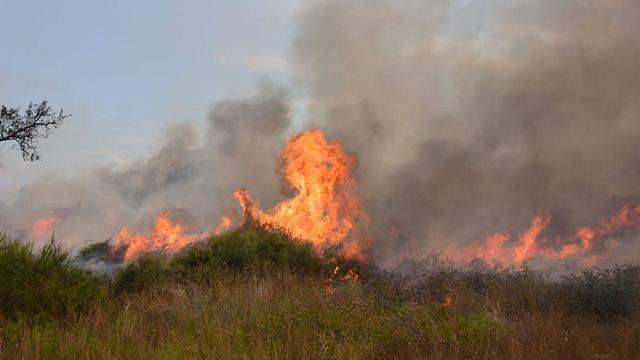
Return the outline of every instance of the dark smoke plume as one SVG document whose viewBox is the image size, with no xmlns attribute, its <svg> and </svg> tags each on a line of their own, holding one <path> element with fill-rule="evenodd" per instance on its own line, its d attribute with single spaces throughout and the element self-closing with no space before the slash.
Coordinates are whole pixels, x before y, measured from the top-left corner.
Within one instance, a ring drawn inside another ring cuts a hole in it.
<svg viewBox="0 0 640 360">
<path fill-rule="evenodd" d="M 499 230 L 520 231 L 526 229 L 532 217 L 541 211 L 552 213 L 554 226 L 546 232 L 566 233 L 579 226 L 596 222 L 614 212 L 623 201 L 637 200 L 640 193 L 640 60 L 640 2 L 633 0 L 491 1 L 329 0 L 315 2 L 300 12 L 292 51 L 297 77 L 312 99 L 310 109 L 311 127 L 320 127 L 358 156 L 361 191 L 374 218 L 374 255 L 383 262 L 392 262 L 409 254 L 475 241 Z M 637 250 L 622 252 L 613 260 L 638 261 Z"/>
</svg>

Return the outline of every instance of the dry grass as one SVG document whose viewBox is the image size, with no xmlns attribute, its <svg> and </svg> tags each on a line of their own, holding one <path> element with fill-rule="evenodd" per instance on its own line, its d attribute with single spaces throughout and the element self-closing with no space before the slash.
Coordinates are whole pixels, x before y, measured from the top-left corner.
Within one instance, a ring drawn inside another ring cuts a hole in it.
<svg viewBox="0 0 640 360">
<path fill-rule="evenodd" d="M 241 234 L 216 237 L 173 258 L 164 256 L 146 257 L 122 270 L 113 283 L 87 274 L 70 263 L 61 248 L 53 246 L 44 253 L 33 253 L 32 249 L 6 239 L 0 249 L 0 262 L 13 265 L 0 267 L 0 287 L 7 302 L 0 305 L 0 359 L 387 359 L 640 359 L 640 267 L 623 266 L 605 270 L 592 269 L 578 275 L 555 280 L 542 273 L 525 269 L 491 268 L 478 264 L 462 270 L 436 257 L 395 272 L 381 271 L 361 264 L 345 262 L 329 254 L 321 258 L 282 234 Z M 66 311 L 48 311 L 37 299 L 41 298 L 53 304 L 60 300 Z M 359 279 L 346 275 L 356 269 Z"/>
<path fill-rule="evenodd" d="M 198 359 L 202 358 L 247 359 L 356 359 L 384 358 L 477 359 L 635 359 L 640 353 L 640 324 L 632 319 L 605 321 L 594 317 L 556 313 L 531 313 L 510 319 L 499 311 L 467 311 L 466 305 L 453 302 L 450 306 L 416 298 L 385 306 L 360 284 L 342 283 L 329 292 L 325 281 L 286 273 L 259 276 L 235 275 L 212 281 L 208 287 L 179 285 L 154 288 L 124 297 L 120 301 L 98 307 L 92 312 L 71 322 L 58 322 L 33 325 L 17 322 L 4 322 L 0 357 L 10 359 Z"/>
</svg>

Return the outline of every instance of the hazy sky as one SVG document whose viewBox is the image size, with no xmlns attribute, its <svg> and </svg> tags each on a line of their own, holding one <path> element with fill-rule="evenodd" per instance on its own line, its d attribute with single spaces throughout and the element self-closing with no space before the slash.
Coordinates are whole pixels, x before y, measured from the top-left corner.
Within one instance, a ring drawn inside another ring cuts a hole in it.
<svg viewBox="0 0 640 360">
<path fill-rule="evenodd" d="M 267 77 L 282 82 L 286 77 L 286 63 L 283 56 L 290 39 L 293 11 L 302 0 L 257 0 L 223 1 L 219 0 L 157 1 L 2 0 L 3 19 L 0 23 L 0 41 L 4 52 L 0 59 L 0 104 L 25 106 L 31 101 L 49 100 L 52 105 L 73 113 L 73 117 L 48 139 L 41 142 L 42 162 L 23 163 L 19 153 L 4 146 L 1 152 L 0 188 L 4 194 L 49 171 L 72 172 L 95 163 L 143 156 L 153 150 L 153 144 L 172 121 L 202 122 L 211 104 L 222 99 L 251 94 L 256 80 Z"/>
<path fill-rule="evenodd" d="M 4 47 L 0 60 L 0 104 L 20 106 L 46 99 L 56 108 L 62 107 L 74 115 L 49 138 L 40 143 L 41 162 L 24 163 L 19 153 L 4 145 L 0 152 L 0 195 L 3 199 L 34 179 L 52 172 L 60 175 L 76 173 L 108 161 L 128 161 L 152 153 L 170 123 L 178 121 L 203 122 L 212 104 L 218 101 L 252 94 L 257 81 L 266 78 L 288 85 L 286 55 L 293 33 L 295 12 L 309 0 L 248 0 L 232 1 L 212 0 L 162 1 L 10 0 L 2 0 L 3 19 L 0 23 L 0 43 Z M 462 9 L 450 29 L 452 33 L 478 30 L 488 17 L 490 1 L 483 3 L 472 0 L 452 1 L 452 9 Z M 302 96 L 289 86 L 294 98 L 294 117 L 303 117 Z"/>
</svg>

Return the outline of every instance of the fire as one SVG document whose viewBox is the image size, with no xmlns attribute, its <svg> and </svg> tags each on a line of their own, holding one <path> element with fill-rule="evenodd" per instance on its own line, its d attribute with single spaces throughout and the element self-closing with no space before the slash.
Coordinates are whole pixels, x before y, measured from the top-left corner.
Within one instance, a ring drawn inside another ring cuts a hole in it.
<svg viewBox="0 0 640 360">
<path fill-rule="evenodd" d="M 295 237 L 310 241 L 318 248 L 340 243 L 345 244 L 345 255 L 353 257 L 363 258 L 362 240 L 355 235 L 358 225 L 366 221 L 366 215 L 354 189 L 354 182 L 352 178 L 353 158 L 346 154 L 341 145 L 336 142 L 327 142 L 322 132 L 318 130 L 312 130 L 291 136 L 288 144 L 280 156 L 284 166 L 284 175 L 287 190 L 295 192 L 294 196 L 278 204 L 268 211 L 262 210 L 252 198 L 248 190 L 243 189 L 236 191 L 235 196 L 248 216 L 262 223 L 269 224 L 288 229 Z"/>
<path fill-rule="evenodd" d="M 63 211 L 60 215 L 54 215 L 38 220 L 31 225 L 30 229 L 30 233 L 33 237 L 40 238 L 47 236 L 52 229 L 59 225 L 66 219 L 67 213 Z"/>
<path fill-rule="evenodd" d="M 604 245 L 606 252 L 617 246 L 617 242 L 608 238 L 620 231 L 640 226 L 640 205 L 626 204 L 616 214 L 595 225 L 581 227 L 577 229 L 568 237 L 555 239 L 551 242 L 541 237 L 541 233 L 551 224 L 551 217 L 547 215 L 534 217 L 531 226 L 519 236 L 517 242 L 509 244 L 510 234 L 506 232 L 500 232 L 492 235 L 482 242 L 473 244 L 461 249 L 450 249 L 445 253 L 458 260 L 466 260 L 470 258 L 469 254 L 492 261 L 498 261 L 510 264 L 522 264 L 526 261 L 535 258 L 563 259 L 576 258 L 585 266 L 592 266 L 602 260 L 602 256 L 591 253 L 595 244 L 599 243 Z M 562 244 L 555 247 L 547 244 Z"/>
<path fill-rule="evenodd" d="M 345 152 L 341 144 L 327 141 L 320 130 L 309 130 L 290 137 L 287 145 L 280 155 L 286 192 L 294 195 L 270 209 L 263 210 L 247 189 L 239 189 L 233 194 L 242 208 L 246 221 L 255 221 L 288 230 L 294 237 L 312 242 L 318 250 L 341 243 L 344 256 L 364 260 L 368 241 L 362 234 L 369 219 L 355 191 L 355 183 L 352 177 L 354 159 Z M 529 227 L 512 240 L 512 234 L 506 231 L 497 232 L 482 241 L 461 248 L 450 247 L 443 254 L 460 261 L 478 257 L 503 263 L 520 265 L 533 258 L 562 259 L 574 259 L 586 266 L 596 265 L 605 255 L 619 244 L 611 238 L 621 231 L 640 226 L 640 205 L 629 204 L 624 206 L 614 215 L 596 224 L 580 227 L 565 237 L 547 238 L 544 231 L 552 225 L 552 217 L 547 214 L 534 216 Z M 175 252 L 205 236 L 203 234 L 190 232 L 184 224 L 171 222 L 166 211 L 157 216 L 154 228 L 141 235 L 132 235 L 126 227 L 122 227 L 117 237 L 121 249 L 126 246 L 125 260 L 131 260 L 148 251 L 161 250 Z M 62 218 L 47 218 L 35 223 L 31 229 L 39 237 L 49 228 L 60 223 Z M 234 223 L 232 216 L 223 216 L 218 226 L 213 229 L 212 234 L 220 234 L 229 230 Z M 348 277 L 357 279 L 355 272 Z"/>
<path fill-rule="evenodd" d="M 284 201 L 267 211 L 262 210 L 257 202 L 252 199 L 249 191 L 243 189 L 236 191 L 234 195 L 239 202 L 247 218 L 286 229 L 295 237 L 311 242 L 318 248 L 339 244 L 344 244 L 343 252 L 346 256 L 363 259 L 363 238 L 357 236 L 357 227 L 366 222 L 367 217 L 359 200 L 355 193 L 352 172 L 354 162 L 353 158 L 347 155 L 339 143 L 326 141 L 323 134 L 317 130 L 311 130 L 292 136 L 280 156 L 284 166 L 284 176 L 287 189 L 295 193 L 293 197 Z M 119 248 L 126 246 L 125 260 L 132 260 L 146 252 L 157 250 L 176 252 L 193 242 L 202 238 L 203 234 L 191 234 L 184 225 L 171 222 L 166 211 L 157 216 L 154 228 L 141 235 L 132 235 L 127 227 L 122 227 L 117 237 Z M 229 230 L 234 222 L 231 216 L 223 216 L 218 226 L 212 231 L 215 235 Z"/>
<path fill-rule="evenodd" d="M 538 252 L 537 241 L 539 234 L 550 224 L 551 220 L 550 216 L 538 216 L 533 219 L 531 226 L 527 231 L 520 235 L 520 244 L 514 249 L 515 261 L 517 263 L 521 263 L 525 260 L 530 258 Z"/>
<path fill-rule="evenodd" d="M 224 217 L 223 215 L 219 224 L 215 229 L 213 233 L 216 235 L 219 235 L 227 231 L 231 228 L 232 222 L 233 222 L 231 216 L 227 216 L 225 215 Z"/>
<path fill-rule="evenodd" d="M 159 250 L 164 250 L 170 252 L 176 252 L 200 238 L 202 235 L 192 234 L 188 233 L 186 226 L 171 221 L 168 216 L 168 211 L 164 211 L 156 217 L 154 228 L 149 230 L 144 235 L 135 235 L 130 233 L 129 229 L 125 225 L 121 228 L 117 237 L 117 241 L 118 247 L 126 246 L 125 258 L 126 262 L 132 260 L 147 252 Z"/>
</svg>

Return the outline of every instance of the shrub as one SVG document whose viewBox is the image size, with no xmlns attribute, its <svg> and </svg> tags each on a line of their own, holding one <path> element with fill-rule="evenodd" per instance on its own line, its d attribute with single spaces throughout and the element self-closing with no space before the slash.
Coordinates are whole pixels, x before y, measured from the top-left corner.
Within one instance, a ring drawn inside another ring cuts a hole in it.
<svg viewBox="0 0 640 360">
<path fill-rule="evenodd" d="M 283 230 L 256 226 L 250 229 L 240 230 L 219 235 L 212 235 L 207 240 L 191 245 L 172 257 L 162 252 L 145 254 L 119 271 L 115 276 L 114 289 L 117 293 L 136 291 L 167 281 L 179 282 L 190 281 L 208 281 L 225 272 L 238 272 L 261 273 L 273 271 L 288 271 L 299 274 L 320 274 L 322 270 L 328 267 L 315 252 L 311 244 L 296 240 Z"/>
<path fill-rule="evenodd" d="M 183 273 L 196 272 L 202 273 L 203 269 L 241 271 L 288 270 L 307 274 L 316 273 L 322 269 L 322 260 L 314 251 L 312 244 L 300 241 L 291 237 L 288 233 L 279 229 L 268 228 L 263 226 L 258 226 L 251 229 L 231 232 L 219 235 L 213 235 L 205 242 L 189 247 L 175 257 L 172 264 L 175 269 Z"/>
<path fill-rule="evenodd" d="M 603 318 L 618 317 L 625 317 L 640 310 L 640 266 L 626 265 L 617 265 L 612 268 L 604 269 L 595 268 L 584 270 L 581 275 L 565 276 L 559 286 L 559 290 L 565 294 L 571 313 L 593 313 Z"/>
<path fill-rule="evenodd" d="M 116 273 L 113 287 L 116 294 L 138 291 L 150 286 L 159 284 L 170 279 L 171 275 L 169 269 L 169 259 L 163 252 L 152 252 L 143 255 L 139 258 Z"/>
<path fill-rule="evenodd" d="M 53 239 L 39 251 L 34 251 L 32 245 L 9 239 L 5 235 L 0 235 L 0 313 L 3 317 L 14 319 L 23 317 L 32 320 L 58 318 L 82 313 L 88 310 L 107 295 L 108 289 L 106 279 L 94 276 L 74 264 L 72 258 Z"/>
</svg>

